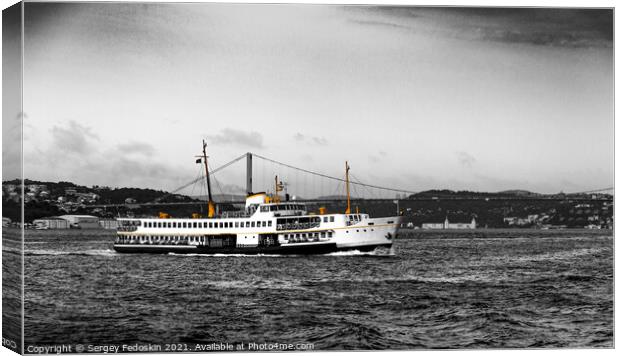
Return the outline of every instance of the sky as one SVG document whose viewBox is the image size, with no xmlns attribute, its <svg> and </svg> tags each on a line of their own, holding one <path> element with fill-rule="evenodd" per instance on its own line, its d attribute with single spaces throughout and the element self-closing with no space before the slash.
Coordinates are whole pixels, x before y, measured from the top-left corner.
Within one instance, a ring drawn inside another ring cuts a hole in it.
<svg viewBox="0 0 620 356">
<path fill-rule="evenodd" d="M 544 193 L 582 191 L 613 186 L 613 16 L 611 10 L 393 7 L 379 6 L 202 4 L 68 4 L 26 3 L 24 63 L 24 177 L 49 181 L 65 180 L 85 185 L 130 186 L 171 190 L 195 178 L 201 168 L 194 161 L 206 137 L 213 167 L 224 164 L 248 151 L 299 167 L 341 177 L 346 159 L 358 181 L 414 191 L 437 189 L 491 191 L 522 189 Z M 245 165 L 239 162 L 216 176 L 221 185 L 244 186 Z M 270 168 L 255 161 L 255 174 L 271 177 Z M 255 185 L 265 185 L 273 179 L 255 179 Z M 276 172 L 288 180 L 290 172 Z"/>
</svg>

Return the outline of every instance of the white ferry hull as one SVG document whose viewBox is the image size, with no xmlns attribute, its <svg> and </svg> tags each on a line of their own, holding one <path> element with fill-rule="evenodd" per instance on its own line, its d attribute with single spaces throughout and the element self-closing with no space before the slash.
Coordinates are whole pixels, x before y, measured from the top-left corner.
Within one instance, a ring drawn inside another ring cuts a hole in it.
<svg viewBox="0 0 620 356">
<path fill-rule="evenodd" d="M 215 255 L 222 254 L 226 255 L 230 254 L 251 255 L 315 255 L 326 254 L 343 251 L 350 251 L 354 250 L 362 252 L 370 252 L 378 248 L 390 248 L 393 243 L 375 244 L 369 244 L 357 246 L 344 246 L 338 247 L 336 243 L 327 243 L 325 244 L 316 244 L 308 246 L 283 246 L 261 247 L 241 248 L 235 247 L 221 248 L 212 248 L 204 246 L 167 246 L 147 245 L 115 244 L 114 249 L 120 253 L 140 253 L 163 254 L 198 254 Z"/>
</svg>

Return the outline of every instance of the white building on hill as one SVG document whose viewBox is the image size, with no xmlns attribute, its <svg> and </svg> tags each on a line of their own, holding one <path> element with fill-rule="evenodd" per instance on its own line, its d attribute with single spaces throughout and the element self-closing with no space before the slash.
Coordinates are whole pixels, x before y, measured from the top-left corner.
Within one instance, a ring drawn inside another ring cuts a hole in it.
<svg viewBox="0 0 620 356">
<path fill-rule="evenodd" d="M 476 229 L 476 222 L 475 217 L 472 217 L 471 220 L 465 220 L 462 218 L 456 217 L 452 217 L 452 221 L 450 221 L 447 215 L 443 222 L 430 222 L 422 224 L 422 229 Z"/>
</svg>

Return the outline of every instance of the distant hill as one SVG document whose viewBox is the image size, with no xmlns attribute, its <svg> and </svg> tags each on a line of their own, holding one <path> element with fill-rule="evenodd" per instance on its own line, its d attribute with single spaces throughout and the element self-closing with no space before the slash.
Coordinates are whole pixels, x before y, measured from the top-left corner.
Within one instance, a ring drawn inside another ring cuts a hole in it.
<svg viewBox="0 0 620 356">
<path fill-rule="evenodd" d="M 507 195 L 520 196 L 532 196 L 530 197 L 537 196 L 541 196 L 542 194 L 532 192 L 524 190 L 507 190 L 499 192 L 497 194 Z"/>
<path fill-rule="evenodd" d="M 70 213 L 77 214 L 117 215 L 123 209 L 119 208 L 112 210 L 100 211 L 93 205 L 137 203 L 144 203 L 156 201 L 163 202 L 189 202 L 195 200 L 190 197 L 178 194 L 173 194 L 160 190 L 137 188 L 114 188 L 98 186 L 87 187 L 64 181 L 58 182 L 40 181 L 24 179 L 25 204 L 24 216 L 27 223 L 39 217 L 53 216 Z M 22 183 L 18 180 L 3 181 L 2 186 L 3 190 L 2 194 L 3 217 L 7 217 L 15 221 L 19 221 L 21 214 L 20 196 L 21 190 L 18 186 Z M 191 214 L 191 207 L 187 207 L 185 214 Z"/>
<path fill-rule="evenodd" d="M 490 197 L 494 197 L 498 198 L 503 197 L 536 197 L 544 195 L 542 194 L 528 191 L 524 190 L 508 190 L 497 192 L 488 192 L 462 191 L 455 191 L 449 190 L 443 189 L 445 190 L 432 190 L 424 191 L 414 194 L 410 195 L 410 198 L 423 198 L 434 197 L 438 198 L 447 197 L 481 197 L 485 198 Z"/>
</svg>

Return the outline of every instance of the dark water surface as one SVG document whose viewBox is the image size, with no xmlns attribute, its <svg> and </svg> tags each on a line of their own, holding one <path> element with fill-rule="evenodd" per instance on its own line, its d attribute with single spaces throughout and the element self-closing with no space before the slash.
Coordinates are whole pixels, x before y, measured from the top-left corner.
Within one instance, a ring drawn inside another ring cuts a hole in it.
<svg viewBox="0 0 620 356">
<path fill-rule="evenodd" d="M 204 256 L 117 254 L 112 250 L 113 231 L 28 231 L 26 236 L 25 345 L 68 344 L 187 344 L 191 352 L 195 343 L 312 343 L 315 349 L 399 349 L 428 348 L 613 347 L 613 239 L 610 231 L 536 231 L 418 232 L 401 233 L 404 237 L 397 239 L 393 256 L 363 255 L 352 253 L 305 257 L 249 256 Z"/>
</svg>

